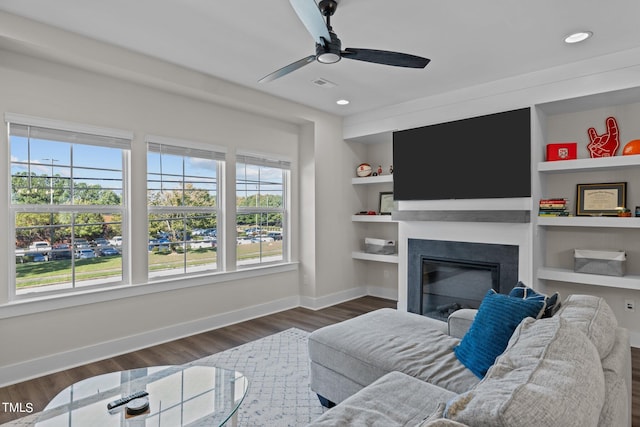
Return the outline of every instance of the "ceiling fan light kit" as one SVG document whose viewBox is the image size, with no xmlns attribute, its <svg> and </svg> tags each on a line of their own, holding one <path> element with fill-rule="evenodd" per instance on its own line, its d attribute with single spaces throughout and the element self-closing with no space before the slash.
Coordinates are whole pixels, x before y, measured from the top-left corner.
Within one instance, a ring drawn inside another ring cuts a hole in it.
<svg viewBox="0 0 640 427">
<path fill-rule="evenodd" d="M 317 61 L 322 63 L 329 64 L 338 62 L 341 58 L 341 41 L 333 31 L 329 31 L 329 33 L 331 38 L 330 42 L 323 39 L 326 42 L 323 44 L 316 43 L 316 57 Z"/>
<path fill-rule="evenodd" d="M 316 60 L 324 64 L 332 64 L 338 62 L 343 58 L 400 67 L 413 68 L 424 68 L 430 61 L 429 59 L 413 55 L 397 52 L 369 49 L 347 48 L 343 51 L 341 47 L 341 42 L 331 27 L 330 18 L 335 12 L 337 8 L 337 2 L 333 0 L 323 0 L 317 5 L 314 0 L 290 0 L 291 5 L 306 28 L 316 42 L 316 50 L 315 54 L 292 63 L 260 79 L 259 83 L 269 82 L 288 74 Z"/>
</svg>

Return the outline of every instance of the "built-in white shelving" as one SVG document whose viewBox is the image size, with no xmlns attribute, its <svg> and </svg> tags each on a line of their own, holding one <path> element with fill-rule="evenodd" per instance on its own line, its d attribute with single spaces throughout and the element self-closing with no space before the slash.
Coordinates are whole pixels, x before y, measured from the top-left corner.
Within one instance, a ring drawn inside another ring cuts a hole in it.
<svg viewBox="0 0 640 427">
<path fill-rule="evenodd" d="M 591 227 L 614 228 L 635 228 L 640 229 L 640 218 L 632 217 L 588 217 L 584 216 L 576 217 L 537 217 L 537 221 L 538 225 L 551 227 L 555 226 L 562 227 Z"/>
<path fill-rule="evenodd" d="M 356 260 L 367 261 L 377 263 L 385 263 L 398 264 L 398 254 L 387 255 L 371 254 L 363 251 L 365 238 L 377 238 L 385 240 L 397 240 L 397 221 L 393 220 L 391 215 L 381 215 L 352 215 L 351 219 L 359 246 L 353 247 L 352 258 Z M 351 182 L 357 194 L 357 199 L 361 202 L 360 211 L 379 211 L 380 194 L 393 191 L 393 174 L 389 174 L 386 166 L 384 172 L 379 175 L 364 177 L 352 177 Z M 377 169 L 374 165 L 388 165 L 392 164 L 392 133 L 387 133 L 378 137 L 373 136 L 350 141 L 354 143 L 354 151 L 359 153 L 359 158 L 365 160 Z M 378 265 L 366 266 L 369 274 L 374 275 L 378 272 L 388 274 L 388 266 Z M 385 276 L 385 280 L 379 280 L 383 277 L 369 277 L 369 281 L 388 282 L 388 276 Z"/>
<path fill-rule="evenodd" d="M 383 175 L 364 177 L 356 177 L 352 178 L 352 184 L 365 184 L 388 183 L 393 183 L 393 174 L 387 174 Z"/>
<path fill-rule="evenodd" d="M 352 258 L 361 260 L 381 262 L 391 263 L 398 264 L 399 259 L 397 254 L 387 255 L 374 254 L 358 251 L 353 251 L 352 254 Z"/>
<path fill-rule="evenodd" d="M 640 290 L 640 277 L 637 273 L 637 261 L 632 246 L 640 229 L 640 217 L 586 216 L 570 216 L 566 217 L 536 217 L 531 219 L 538 228 L 534 245 L 538 245 L 540 257 L 536 261 L 536 278 L 543 281 L 553 281 L 621 289 Z M 541 161 L 536 164 L 538 187 L 547 194 L 537 194 L 540 198 L 570 194 L 578 183 L 628 181 L 625 204 L 632 209 L 639 201 L 637 179 L 640 168 L 640 155 L 617 155 L 612 157 L 578 159 L 555 161 Z M 537 106 L 541 112 L 547 115 L 544 121 L 546 127 L 543 144 L 564 140 L 567 136 L 584 134 L 583 122 L 598 124 L 610 111 L 600 111 L 615 105 L 616 113 L 624 124 L 625 135 L 623 144 L 639 132 L 640 127 L 634 123 L 633 117 L 637 116 L 640 91 L 635 90 L 616 93 L 606 93 Z M 573 271 L 572 265 L 567 265 L 568 258 L 556 256 L 571 249 L 573 243 L 583 248 L 606 249 L 614 241 L 629 249 L 626 268 L 634 273 L 622 277 L 579 273 Z M 618 102 L 622 93 L 634 94 L 623 97 L 624 103 Z"/>
<path fill-rule="evenodd" d="M 636 290 L 640 290 L 640 276 L 635 275 L 617 276 L 611 276 L 591 274 L 577 273 L 572 270 L 557 268 L 544 267 L 538 269 L 537 275 L 539 279 L 550 280 L 591 285 Z"/>
<path fill-rule="evenodd" d="M 352 215 L 352 221 L 355 222 L 381 223 L 386 223 L 397 222 L 392 220 L 392 215 Z"/>
<path fill-rule="evenodd" d="M 599 171 L 629 167 L 640 166 L 640 155 L 630 155 L 628 156 L 618 156 L 602 158 L 589 158 L 569 160 L 542 162 L 538 163 L 538 172 L 543 173 L 557 173 L 586 172 Z"/>
</svg>

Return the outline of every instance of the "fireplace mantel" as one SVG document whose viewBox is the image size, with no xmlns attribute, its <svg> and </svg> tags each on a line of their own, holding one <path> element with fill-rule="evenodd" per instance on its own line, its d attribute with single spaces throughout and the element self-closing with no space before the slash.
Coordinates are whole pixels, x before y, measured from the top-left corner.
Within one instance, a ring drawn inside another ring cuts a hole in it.
<svg viewBox="0 0 640 427">
<path fill-rule="evenodd" d="M 479 199 L 424 200 L 397 201 L 391 218 L 396 221 L 431 221 L 501 223 L 531 223 L 531 197 L 523 198 Z"/>
<path fill-rule="evenodd" d="M 466 222 L 481 222 L 504 223 L 527 223 L 531 222 L 531 214 L 530 210 L 402 210 L 392 211 L 392 220 L 397 221 L 443 221 Z"/>
</svg>

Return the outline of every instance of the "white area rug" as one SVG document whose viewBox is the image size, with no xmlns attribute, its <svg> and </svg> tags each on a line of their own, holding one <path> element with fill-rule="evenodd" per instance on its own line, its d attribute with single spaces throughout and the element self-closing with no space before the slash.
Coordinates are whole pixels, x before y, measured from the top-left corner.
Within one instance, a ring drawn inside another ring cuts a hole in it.
<svg viewBox="0 0 640 427">
<path fill-rule="evenodd" d="M 197 360 L 190 364 L 222 367 L 242 372 L 249 380 L 249 391 L 239 409 L 238 422 L 239 426 L 248 427 L 268 426 L 273 427 L 304 426 L 323 413 L 323 408 L 320 404 L 317 397 L 309 388 L 309 363 L 307 347 L 308 332 L 294 328 Z M 34 426 L 39 414 L 33 414 L 18 420 L 2 426 Z"/>
</svg>

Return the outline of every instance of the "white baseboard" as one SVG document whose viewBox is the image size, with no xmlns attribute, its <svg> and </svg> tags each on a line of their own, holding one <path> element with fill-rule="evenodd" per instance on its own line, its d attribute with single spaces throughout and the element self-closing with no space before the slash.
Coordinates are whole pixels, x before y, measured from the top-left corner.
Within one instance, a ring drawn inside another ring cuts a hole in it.
<svg viewBox="0 0 640 427">
<path fill-rule="evenodd" d="M 341 303 L 350 300 L 368 295 L 368 291 L 367 287 L 362 286 L 338 292 L 320 297 L 312 297 L 300 296 L 300 305 L 301 307 L 313 310 L 317 310 Z"/>
<path fill-rule="evenodd" d="M 300 305 L 298 295 L 270 302 L 216 315 L 190 322 L 175 325 L 90 346 L 9 365 L 0 367 L 1 387 L 13 384 L 101 360 L 204 332 L 297 307 Z"/>
<path fill-rule="evenodd" d="M 385 287 L 371 286 L 367 286 L 367 295 L 381 298 L 396 301 L 398 301 L 398 292 L 397 288 L 391 289 Z"/>
<path fill-rule="evenodd" d="M 398 293 L 396 289 L 392 289 L 375 286 L 364 285 L 317 298 L 304 296 L 300 297 L 300 305 L 301 307 L 313 310 L 318 310 L 357 298 L 367 296 L 372 296 L 397 301 L 398 297 Z"/>
</svg>

